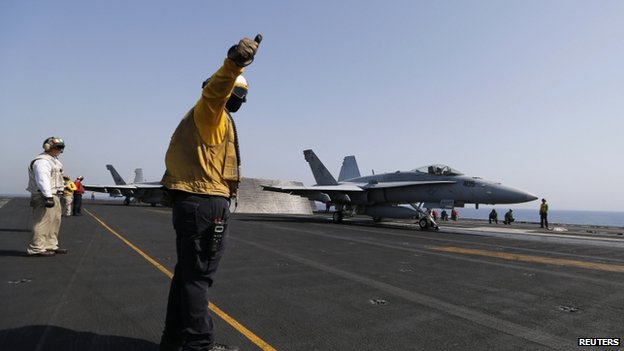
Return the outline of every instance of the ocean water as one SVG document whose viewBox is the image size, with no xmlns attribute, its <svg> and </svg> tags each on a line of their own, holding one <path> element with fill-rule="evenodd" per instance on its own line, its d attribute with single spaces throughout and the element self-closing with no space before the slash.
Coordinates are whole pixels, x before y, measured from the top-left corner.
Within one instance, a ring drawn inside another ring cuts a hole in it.
<svg viewBox="0 0 624 351">
<path fill-rule="evenodd" d="M 624 212 L 594 211 L 568 210 L 549 210 L 548 217 L 549 225 L 556 224 L 573 224 L 584 225 L 607 226 L 624 227 Z M 460 218 L 481 219 L 487 220 L 492 207 L 477 209 L 473 208 L 457 208 L 460 214 Z M 525 222 L 532 222 L 539 223 L 540 219 L 538 209 L 513 209 L 512 207 L 515 220 Z M 503 219 L 505 213 L 510 209 L 505 207 L 495 207 L 498 214 L 499 222 Z"/>
</svg>

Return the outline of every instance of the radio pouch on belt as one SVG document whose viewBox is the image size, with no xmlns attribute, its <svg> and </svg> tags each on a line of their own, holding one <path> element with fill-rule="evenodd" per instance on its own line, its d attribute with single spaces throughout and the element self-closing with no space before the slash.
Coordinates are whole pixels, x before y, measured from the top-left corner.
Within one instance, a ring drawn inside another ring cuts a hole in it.
<svg viewBox="0 0 624 351">
<path fill-rule="evenodd" d="M 213 225 L 211 228 L 212 234 L 212 239 L 210 240 L 210 244 L 209 248 L 211 255 L 217 252 L 221 249 L 223 241 L 224 232 L 227 224 L 221 218 L 216 218 Z"/>
<path fill-rule="evenodd" d="M 215 218 L 207 228 L 200 233 L 189 238 L 189 239 L 193 240 L 196 252 L 206 254 L 211 257 L 221 250 L 227 225 L 225 221 L 220 218 Z"/>
<path fill-rule="evenodd" d="M 188 239 L 192 240 L 191 246 L 195 252 L 195 267 L 200 274 L 203 275 L 214 273 L 220 259 L 227 227 L 227 223 L 220 219 L 214 219 L 201 234 L 195 235 Z"/>
</svg>

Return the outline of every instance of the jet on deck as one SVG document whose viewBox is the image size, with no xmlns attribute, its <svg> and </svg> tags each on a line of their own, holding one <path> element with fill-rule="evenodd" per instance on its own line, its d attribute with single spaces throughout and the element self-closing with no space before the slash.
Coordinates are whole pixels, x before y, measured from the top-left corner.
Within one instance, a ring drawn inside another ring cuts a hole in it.
<svg viewBox="0 0 624 351">
<path fill-rule="evenodd" d="M 110 172 L 116 185 L 84 185 L 84 188 L 89 191 L 107 193 L 112 197 L 125 197 L 124 205 L 128 205 L 132 202 L 139 202 L 148 203 L 153 206 L 160 203 L 164 192 L 164 187 L 158 182 L 143 182 L 143 173 L 141 168 L 135 169 L 135 181 L 129 184 L 128 185 L 111 164 L 106 165 L 106 167 Z"/>
<path fill-rule="evenodd" d="M 365 176 L 361 177 L 354 155 L 345 157 L 338 182 L 331 174 L 312 150 L 305 150 L 304 155 L 311 168 L 317 184 L 313 186 L 274 186 L 264 185 L 262 190 L 288 193 L 335 206 L 334 221 L 341 222 L 345 213 L 349 215 L 354 214 L 368 215 L 377 221 L 383 218 L 411 218 L 423 213 L 422 208 L 445 208 L 464 207 L 467 203 L 482 204 L 513 204 L 537 200 L 536 196 L 523 190 L 478 177 L 468 176 L 446 165 L 431 165 L 411 170 Z M 426 219 L 419 222 L 423 229 L 436 224 Z"/>
</svg>

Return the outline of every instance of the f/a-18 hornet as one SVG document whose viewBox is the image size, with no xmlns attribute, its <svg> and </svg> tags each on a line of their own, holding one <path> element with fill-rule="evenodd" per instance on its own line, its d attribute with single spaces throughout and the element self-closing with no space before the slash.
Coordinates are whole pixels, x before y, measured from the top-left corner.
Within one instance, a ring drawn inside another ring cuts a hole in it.
<svg viewBox="0 0 624 351">
<path fill-rule="evenodd" d="M 468 203 L 474 203 L 477 208 L 479 204 L 510 204 L 527 202 L 537 200 L 536 196 L 528 192 L 496 182 L 483 179 L 479 177 L 468 176 L 448 166 L 439 164 L 426 166 L 409 171 L 398 171 L 391 173 L 377 174 L 361 177 L 354 155 L 344 158 L 338 181 L 331 174 L 312 150 L 304 150 L 305 159 L 309 164 L 316 182 L 315 186 L 295 186 L 263 185 L 263 190 L 268 191 L 288 193 L 335 206 L 333 217 L 335 222 L 341 222 L 345 214 L 350 215 L 357 214 L 371 216 L 376 221 L 386 218 L 420 218 L 423 213 L 422 208 L 446 208 L 463 207 Z M 422 229 L 437 225 L 425 216 L 418 222 Z"/>
<path fill-rule="evenodd" d="M 143 172 L 141 168 L 135 169 L 135 177 L 134 182 L 127 184 L 111 164 L 106 165 L 106 167 L 110 172 L 116 185 L 84 185 L 85 190 L 98 192 L 107 193 L 112 197 L 125 197 L 123 204 L 128 205 L 132 202 L 139 202 L 148 203 L 152 206 L 161 203 L 161 199 L 163 195 L 164 189 L 162 185 L 158 182 L 143 182 Z"/>
</svg>

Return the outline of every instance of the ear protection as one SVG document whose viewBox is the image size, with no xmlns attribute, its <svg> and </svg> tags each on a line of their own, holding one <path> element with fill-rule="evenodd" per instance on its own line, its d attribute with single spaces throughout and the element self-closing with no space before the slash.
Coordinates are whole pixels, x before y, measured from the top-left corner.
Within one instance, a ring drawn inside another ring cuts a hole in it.
<svg viewBox="0 0 624 351">
<path fill-rule="evenodd" d="M 51 139 L 55 138 L 54 137 L 50 137 L 45 140 L 44 139 L 43 148 L 45 151 L 49 151 L 51 149 L 52 145 L 50 143 Z"/>
<path fill-rule="evenodd" d="M 46 152 L 53 148 L 63 148 L 65 147 L 63 139 L 55 137 L 50 137 L 45 140 L 44 139 L 43 148 Z"/>
</svg>

